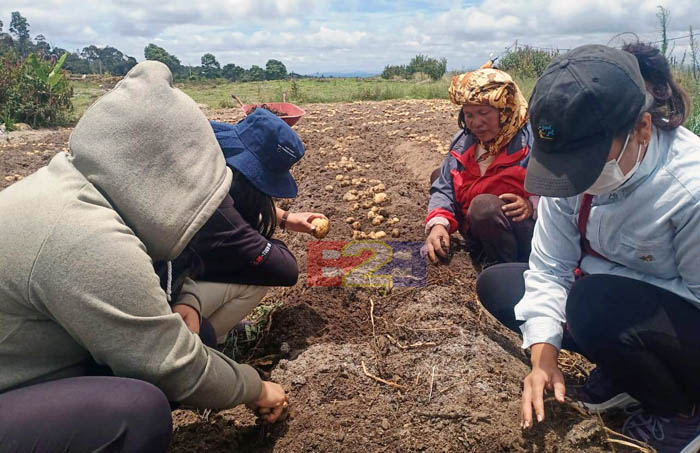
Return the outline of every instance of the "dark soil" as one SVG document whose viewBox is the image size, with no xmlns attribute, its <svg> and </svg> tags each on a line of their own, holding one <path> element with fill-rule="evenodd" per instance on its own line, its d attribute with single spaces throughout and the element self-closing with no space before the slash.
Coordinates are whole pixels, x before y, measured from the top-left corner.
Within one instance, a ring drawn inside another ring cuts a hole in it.
<svg viewBox="0 0 700 453">
<path fill-rule="evenodd" d="M 528 358 L 520 350 L 518 337 L 497 324 L 479 305 L 474 290 L 475 272 L 465 251 L 457 252 L 449 266 L 429 267 L 426 286 L 417 288 L 331 288 L 307 286 L 306 269 L 307 236 L 282 232 L 278 235 L 296 253 L 302 274 L 296 287 L 272 290 L 265 302 L 282 304 L 272 315 L 270 329 L 249 360 L 289 391 L 291 407 L 289 420 L 271 427 L 258 425 L 255 416 L 243 407 L 217 413 L 200 413 L 184 410 L 175 411 L 172 452 L 215 451 L 357 451 L 594 452 L 611 451 L 600 421 L 572 408 L 548 402 L 547 420 L 526 434 L 519 429 L 520 383 L 529 370 Z M 299 184 L 299 198 L 281 203 L 295 211 L 322 211 L 332 220 L 328 241 L 351 241 L 352 228 L 344 219 L 356 216 L 365 232 L 398 228 L 400 241 L 422 241 L 430 172 L 441 163 L 457 125 L 456 108 L 445 101 L 390 101 L 305 106 L 307 113 L 295 129 L 306 144 L 306 157 L 292 170 Z M 0 189 L 37 169 L 66 147 L 69 131 L 63 130 L 32 139 L 15 139 L 0 145 Z M 388 216 L 401 219 L 397 225 L 372 227 L 364 209 L 351 210 L 354 203 L 342 199 L 348 189 L 367 190 L 375 178 L 385 185 L 390 201 L 386 206 Z M 234 122 L 242 118 L 239 109 L 210 111 L 211 119 Z M 579 360 L 566 374 L 569 381 L 580 380 L 590 365 Z M 619 419 L 606 419 L 606 424 L 619 429 Z M 383 384 L 367 373 L 396 385 Z"/>
</svg>

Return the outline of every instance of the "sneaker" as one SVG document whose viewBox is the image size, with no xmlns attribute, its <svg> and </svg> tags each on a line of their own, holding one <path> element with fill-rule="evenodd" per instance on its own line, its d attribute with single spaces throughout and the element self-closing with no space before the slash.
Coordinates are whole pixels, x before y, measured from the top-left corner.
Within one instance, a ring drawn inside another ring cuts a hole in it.
<svg viewBox="0 0 700 453">
<path fill-rule="evenodd" d="M 591 373 L 586 383 L 580 386 L 574 386 L 571 388 L 573 393 L 572 398 L 582 407 L 593 412 L 603 412 L 613 409 L 624 409 L 634 404 L 639 404 L 637 400 L 622 390 L 615 384 L 610 376 L 601 371 L 600 367 L 596 367 Z"/>
<path fill-rule="evenodd" d="M 697 453 L 700 449 L 700 411 L 696 410 L 693 416 L 676 415 L 665 417 L 652 414 L 640 409 L 637 413 L 628 418 L 623 426 L 623 434 L 630 437 L 643 442 L 656 449 L 657 453 Z"/>
</svg>

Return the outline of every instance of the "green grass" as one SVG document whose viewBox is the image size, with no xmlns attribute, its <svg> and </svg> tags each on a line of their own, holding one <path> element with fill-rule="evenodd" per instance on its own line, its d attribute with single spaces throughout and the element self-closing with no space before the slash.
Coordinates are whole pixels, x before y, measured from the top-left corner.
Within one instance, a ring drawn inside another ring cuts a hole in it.
<svg viewBox="0 0 700 453">
<path fill-rule="evenodd" d="M 235 83 L 223 80 L 177 82 L 176 86 L 193 98 L 197 103 L 204 104 L 211 108 L 229 108 L 238 106 L 230 95 L 235 94 L 245 103 L 282 102 L 282 93 L 286 92 L 288 102 L 298 104 L 343 102 L 400 99 L 430 99 L 437 98 L 446 99 L 450 79 L 446 77 L 437 81 L 411 81 L 385 80 L 378 78 L 364 79 L 346 78 L 308 79 Z M 73 101 L 76 119 L 80 117 L 84 112 L 104 91 L 96 81 L 73 81 L 74 94 Z"/>
<path fill-rule="evenodd" d="M 445 78 L 436 82 L 399 81 L 378 79 L 341 79 L 305 79 L 293 80 L 237 83 L 222 81 L 202 81 L 183 83 L 176 85 L 198 102 L 214 108 L 236 106 L 230 95 L 235 94 L 245 103 L 281 102 L 283 93 L 287 92 L 287 101 L 297 104 L 363 101 L 368 100 L 415 99 L 446 98 L 449 81 Z"/>
<path fill-rule="evenodd" d="M 386 80 L 379 78 L 360 79 L 350 78 L 305 79 L 293 80 L 235 83 L 224 80 L 180 82 L 175 84 L 198 103 L 206 105 L 211 108 L 228 108 L 237 107 L 230 94 L 235 94 L 245 103 L 281 102 L 283 93 L 287 92 L 287 101 L 297 104 L 345 102 L 360 101 L 375 101 L 395 99 L 444 99 L 448 98 L 449 75 L 437 81 L 416 81 Z M 74 93 L 73 100 L 75 119 L 79 118 L 94 101 L 105 92 L 98 81 L 73 81 Z M 700 136 L 700 82 L 687 73 L 678 73 L 681 83 L 693 99 L 693 110 L 686 124 L 687 128 Z M 529 99 L 536 81 L 534 77 L 519 77 L 514 77 L 525 97 Z"/>
<path fill-rule="evenodd" d="M 77 121 L 92 103 L 105 93 L 105 89 L 101 88 L 99 82 L 85 80 L 87 81 L 75 81 L 71 82 L 73 89 L 73 94 L 72 101 L 74 109 L 73 117 Z"/>
</svg>

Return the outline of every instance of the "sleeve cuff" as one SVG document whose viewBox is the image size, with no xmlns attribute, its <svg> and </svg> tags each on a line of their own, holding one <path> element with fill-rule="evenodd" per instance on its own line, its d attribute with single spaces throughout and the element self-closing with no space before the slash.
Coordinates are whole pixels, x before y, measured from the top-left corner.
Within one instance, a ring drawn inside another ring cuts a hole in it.
<svg viewBox="0 0 700 453">
<path fill-rule="evenodd" d="M 202 315 L 201 314 L 201 305 L 199 299 L 195 295 L 188 293 L 184 293 L 186 294 L 182 294 L 173 306 L 180 305 L 186 305 L 196 310 L 199 315 L 200 321 L 201 322 Z"/>
<path fill-rule="evenodd" d="M 529 197 L 529 201 L 532 203 L 533 209 L 533 213 L 532 218 L 537 221 L 538 207 L 540 196 L 536 195 L 533 195 Z"/>
<path fill-rule="evenodd" d="M 449 231 L 450 227 L 450 223 L 449 220 L 444 217 L 438 216 L 432 218 L 426 223 L 425 230 L 426 237 L 429 233 L 433 226 L 437 225 L 441 225 L 443 226 Z"/>
<path fill-rule="evenodd" d="M 239 364 L 238 367 L 245 387 L 245 391 L 240 402 L 244 404 L 254 403 L 258 401 L 262 388 L 262 380 L 256 370 L 248 364 Z"/>
<path fill-rule="evenodd" d="M 541 343 L 548 343 L 554 346 L 558 349 L 561 349 L 561 345 L 563 334 L 563 325 L 554 319 L 547 317 L 538 317 L 529 319 L 519 327 L 523 335 L 523 340 L 522 349 L 528 348 L 534 344 Z"/>
</svg>

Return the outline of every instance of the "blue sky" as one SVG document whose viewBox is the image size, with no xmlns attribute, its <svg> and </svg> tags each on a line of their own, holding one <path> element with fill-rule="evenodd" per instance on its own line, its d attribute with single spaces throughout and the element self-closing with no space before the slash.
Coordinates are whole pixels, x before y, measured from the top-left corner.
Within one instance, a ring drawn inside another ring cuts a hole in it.
<svg viewBox="0 0 700 453">
<path fill-rule="evenodd" d="M 144 47 L 151 42 L 164 47 L 187 64 L 198 64 L 203 53 L 212 52 L 221 64 L 234 63 L 246 67 L 255 64 L 263 66 L 270 57 L 283 61 L 289 70 L 301 73 L 362 71 L 379 73 L 385 65 L 406 63 L 418 53 L 447 58 L 449 69 L 472 68 L 481 64 L 492 53 L 498 54 L 515 41 L 536 46 L 567 48 L 586 43 L 607 43 L 617 33 L 631 30 L 647 41 L 659 39 L 656 5 L 666 5 L 671 11 L 670 36 L 686 35 L 690 24 L 700 31 L 700 17 L 697 13 L 697 0 L 587 0 L 563 1 L 531 0 L 414 1 L 364 0 L 327 1 L 317 0 L 210 0 L 206 2 L 175 0 L 152 2 L 137 0 L 4 0 L 0 9 L 0 17 L 7 31 L 11 12 L 18 10 L 28 19 L 33 36 L 42 32 L 52 44 L 73 50 L 92 44 L 113 46 L 142 61 Z M 680 58 L 688 40 L 678 40 L 674 52 Z"/>
</svg>

